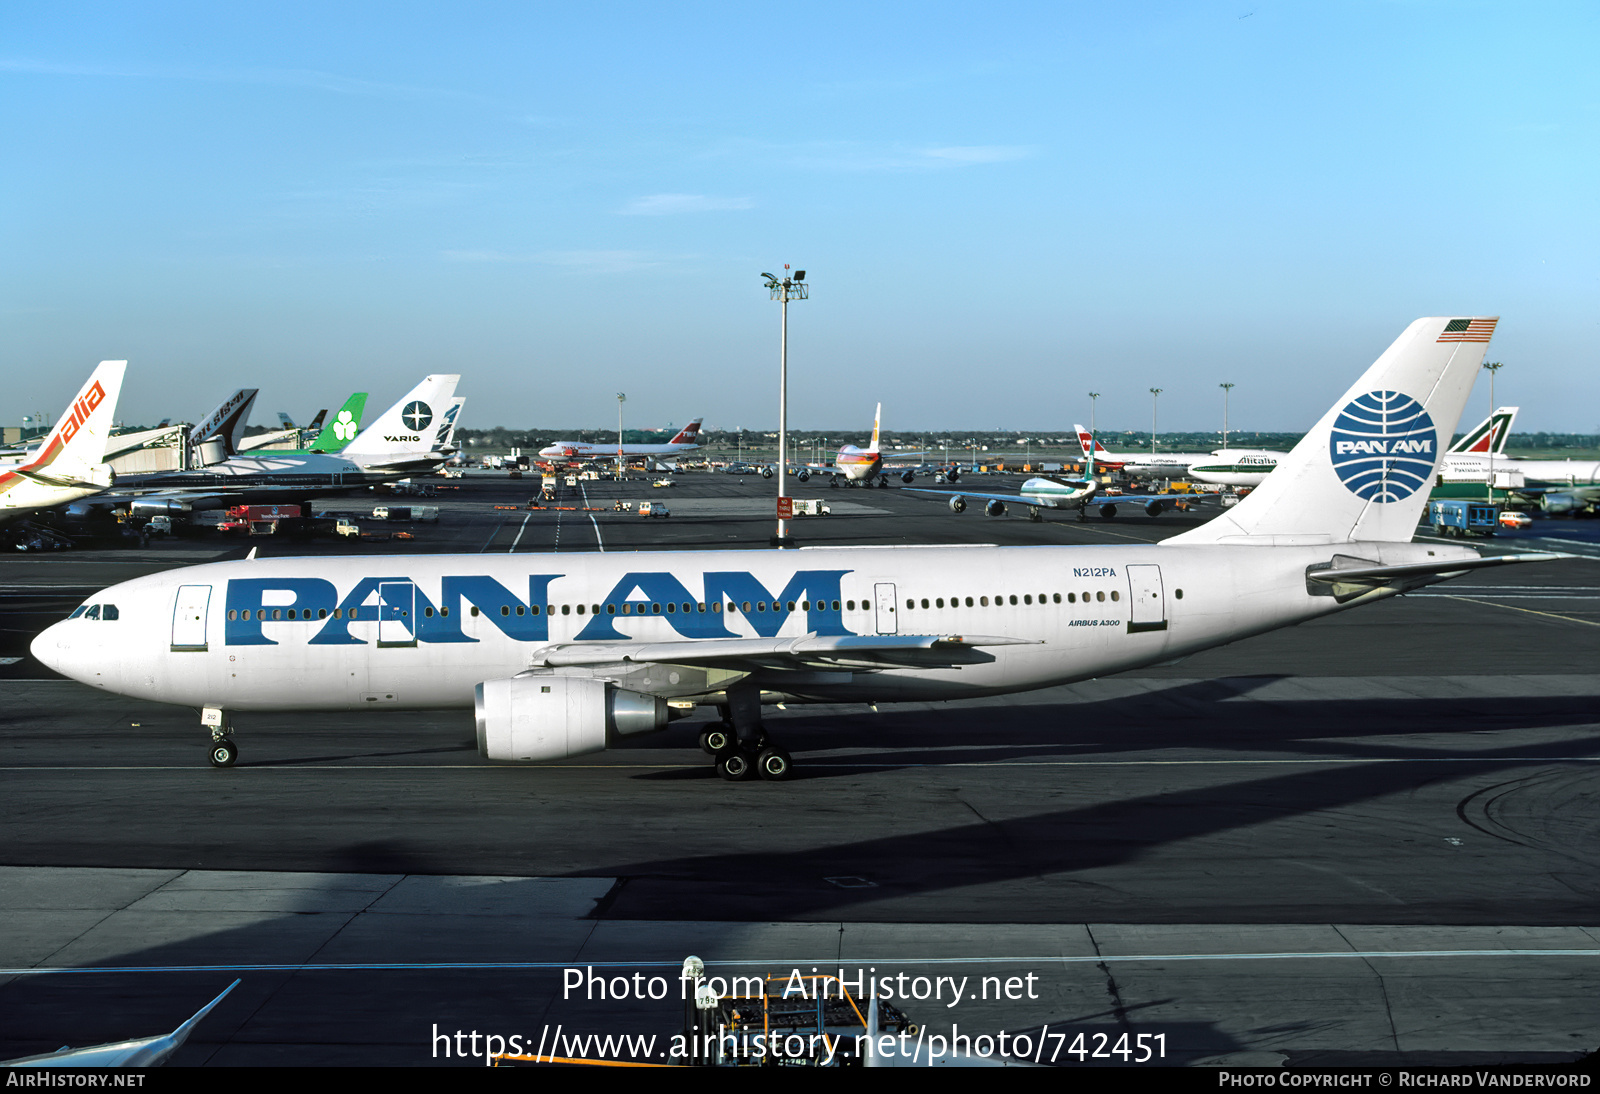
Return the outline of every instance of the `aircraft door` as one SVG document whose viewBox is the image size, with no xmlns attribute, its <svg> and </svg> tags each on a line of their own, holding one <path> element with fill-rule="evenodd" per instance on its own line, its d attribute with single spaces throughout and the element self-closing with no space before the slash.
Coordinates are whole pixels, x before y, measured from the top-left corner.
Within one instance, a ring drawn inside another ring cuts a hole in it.
<svg viewBox="0 0 1600 1094">
<path fill-rule="evenodd" d="M 416 647 L 414 616 L 415 586 L 410 582 L 387 582 L 379 584 L 379 625 L 378 648 Z"/>
<path fill-rule="evenodd" d="M 185 585 L 179 587 L 175 601 L 170 649 L 174 652 L 203 652 L 207 650 L 207 615 L 212 587 L 208 585 Z"/>
<path fill-rule="evenodd" d="M 876 630 L 878 634 L 898 634 L 896 606 L 896 586 L 892 583 L 877 583 L 875 587 L 875 612 Z"/>
<path fill-rule="evenodd" d="M 1131 617 L 1127 627 L 1130 632 L 1167 630 L 1164 589 L 1159 565 L 1150 564 L 1138 564 L 1126 566 L 1129 583 Z"/>
</svg>

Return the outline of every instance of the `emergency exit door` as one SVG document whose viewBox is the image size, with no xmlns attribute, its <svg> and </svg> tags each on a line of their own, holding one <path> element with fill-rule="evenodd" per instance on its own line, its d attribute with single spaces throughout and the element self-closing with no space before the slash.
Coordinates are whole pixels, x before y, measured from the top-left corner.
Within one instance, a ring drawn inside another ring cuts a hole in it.
<svg viewBox="0 0 1600 1094">
<path fill-rule="evenodd" d="M 875 587 L 875 614 L 876 630 L 878 634 L 898 634 L 896 606 L 896 586 L 892 583 L 877 583 Z"/>
<path fill-rule="evenodd" d="M 1153 564 L 1139 564 L 1126 566 L 1129 583 L 1130 617 L 1128 632 L 1149 631 L 1158 631 L 1167 629 L 1164 591 L 1160 567 Z"/>
<path fill-rule="evenodd" d="M 208 585 L 185 585 L 179 587 L 175 601 L 170 648 L 172 652 L 203 652 L 207 650 L 207 616 L 212 587 Z"/>
</svg>

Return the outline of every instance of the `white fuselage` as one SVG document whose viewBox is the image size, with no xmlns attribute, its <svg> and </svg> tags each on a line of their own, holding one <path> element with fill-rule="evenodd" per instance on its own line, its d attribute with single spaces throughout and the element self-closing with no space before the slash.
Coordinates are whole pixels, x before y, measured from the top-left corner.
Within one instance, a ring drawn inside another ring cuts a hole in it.
<svg viewBox="0 0 1600 1094">
<path fill-rule="evenodd" d="M 558 441 L 540 450 L 539 458 L 549 460 L 593 461 L 597 460 L 616 459 L 620 446 L 569 441 Z M 623 457 L 676 455 L 701 448 L 700 444 L 672 443 L 658 444 L 624 444 L 620 448 Z"/>
<path fill-rule="evenodd" d="M 1165 660 L 1340 610 L 1334 597 L 1309 592 L 1305 572 L 1339 554 L 1391 565 L 1476 554 L 1466 549 L 1424 544 L 1343 543 L 1314 546 L 843 547 L 785 551 L 396 556 L 252 560 L 207 564 L 144 577 L 105 590 L 88 601 L 103 610 L 54 624 L 34 640 L 34 656 L 70 677 L 117 694 L 159 702 L 233 710 L 470 708 L 475 684 L 521 673 L 553 643 L 708 642 L 730 638 L 860 634 L 1003 636 L 1026 644 L 991 646 L 961 665 L 847 665 L 805 674 L 744 666 L 764 691 L 798 701 L 944 700 L 1020 691 L 1091 678 Z M 705 675 L 665 663 L 622 664 L 606 677 L 670 700 L 712 702 L 717 685 Z M 1350 604 L 1391 595 L 1381 589 Z"/>
<path fill-rule="evenodd" d="M 1444 481 L 1486 481 L 1491 470 L 1498 477 L 1504 474 L 1519 475 L 1530 485 L 1590 485 L 1600 483 L 1600 461 L 1583 460 L 1530 459 L 1501 455 L 1491 456 L 1481 453 L 1446 453 L 1437 472 Z"/>
<path fill-rule="evenodd" d="M 1234 450 L 1222 449 L 1207 457 L 1197 459 L 1188 466 L 1187 476 L 1196 482 L 1235 487 L 1255 487 L 1260 485 L 1286 454 L 1263 450 Z"/>
</svg>

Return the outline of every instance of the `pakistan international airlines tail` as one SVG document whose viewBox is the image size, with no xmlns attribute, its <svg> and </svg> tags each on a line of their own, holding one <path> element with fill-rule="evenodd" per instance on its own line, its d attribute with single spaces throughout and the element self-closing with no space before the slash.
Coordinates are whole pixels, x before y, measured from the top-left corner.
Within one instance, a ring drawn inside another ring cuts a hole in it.
<svg viewBox="0 0 1600 1094">
<path fill-rule="evenodd" d="M 52 507 L 107 489 L 112 479 L 111 468 L 102 461 L 126 367 L 126 361 L 103 361 L 70 403 L 42 444 L 14 463 L 0 465 L 0 521 L 32 511 Z"/>
<path fill-rule="evenodd" d="M 1172 545 L 1224 544 L 1289 546 L 1362 541 L 1408 542 L 1412 539 L 1445 445 L 1455 430 L 1499 317 L 1417 319 L 1346 392 L 1260 486 L 1242 502 L 1206 524 L 1163 542 Z"/>
</svg>

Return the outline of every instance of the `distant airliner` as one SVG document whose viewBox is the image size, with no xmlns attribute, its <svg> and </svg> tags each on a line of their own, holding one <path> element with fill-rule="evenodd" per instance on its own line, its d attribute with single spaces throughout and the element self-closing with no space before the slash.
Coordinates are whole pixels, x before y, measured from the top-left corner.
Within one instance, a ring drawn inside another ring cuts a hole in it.
<svg viewBox="0 0 1600 1094">
<path fill-rule="evenodd" d="M 581 461 L 614 460 L 618 457 L 619 449 L 624 459 L 635 456 L 669 456 L 700 448 L 698 437 L 703 419 L 697 417 L 665 444 L 625 444 L 621 445 L 572 441 L 557 441 L 539 451 L 539 457 L 543 460 Z"/>
</svg>

